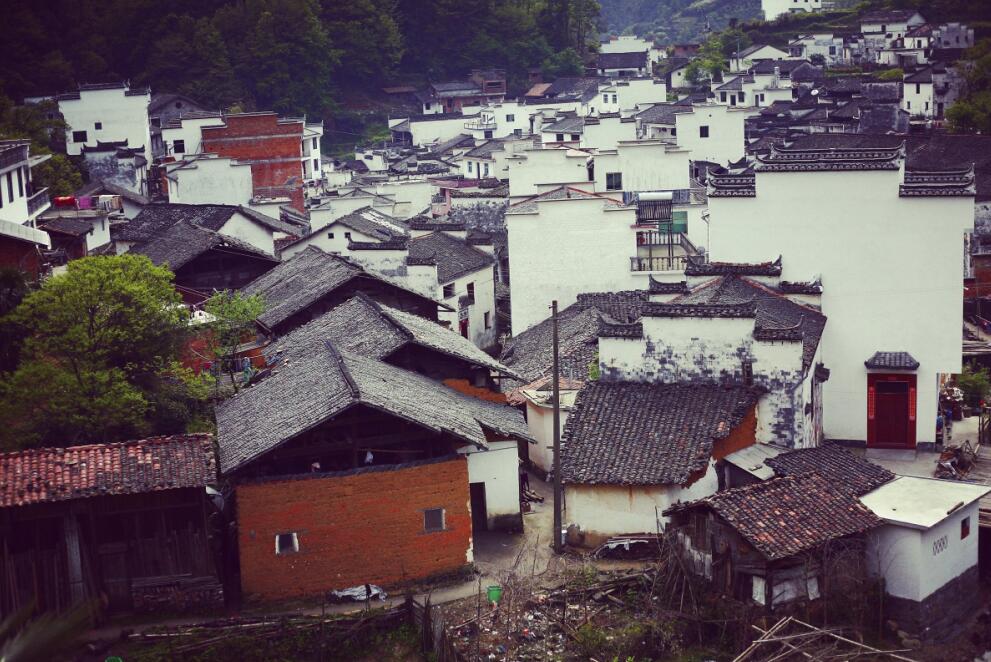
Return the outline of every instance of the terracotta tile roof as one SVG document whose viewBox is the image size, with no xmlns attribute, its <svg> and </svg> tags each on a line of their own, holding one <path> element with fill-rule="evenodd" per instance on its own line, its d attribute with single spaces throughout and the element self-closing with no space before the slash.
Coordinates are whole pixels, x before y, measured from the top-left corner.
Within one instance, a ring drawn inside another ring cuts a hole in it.
<svg viewBox="0 0 991 662">
<path fill-rule="evenodd" d="M 856 496 L 861 496 L 894 479 L 895 475 L 888 470 L 835 444 L 828 444 L 819 447 L 788 451 L 765 461 L 766 465 L 772 468 L 777 476 L 789 476 L 812 472 L 825 477 L 835 487 L 847 489 Z"/>
<path fill-rule="evenodd" d="M 678 504 L 666 510 L 664 514 L 697 508 L 710 508 L 769 560 L 786 558 L 813 549 L 830 541 L 865 532 L 880 525 L 882 521 L 869 510 L 850 492 L 835 488 L 829 479 L 819 474 L 807 473 L 773 479 L 744 487 L 726 490 L 687 504 Z"/>
<path fill-rule="evenodd" d="M 43 448 L 0 454 L 0 508 L 107 495 L 135 494 L 172 489 L 204 486 L 215 481 L 217 474 L 212 434 L 198 434 L 148 438 L 141 440 L 60 448 Z"/>
<path fill-rule="evenodd" d="M 707 467 L 714 442 L 729 435 L 756 405 L 763 390 L 754 387 L 693 384 L 658 384 L 596 381 L 587 383 L 580 392 L 565 427 L 561 466 L 563 481 L 574 484 L 602 484 L 645 485 L 684 484 L 692 474 Z"/>
</svg>

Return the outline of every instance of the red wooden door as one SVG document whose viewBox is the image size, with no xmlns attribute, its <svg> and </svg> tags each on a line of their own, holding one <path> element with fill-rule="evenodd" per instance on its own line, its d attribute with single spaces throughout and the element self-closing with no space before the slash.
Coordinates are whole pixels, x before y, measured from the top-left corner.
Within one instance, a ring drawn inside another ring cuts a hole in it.
<svg viewBox="0 0 991 662">
<path fill-rule="evenodd" d="M 868 379 L 868 446 L 873 448 L 914 449 L 916 442 L 916 376 L 908 374 L 869 374 Z"/>
</svg>

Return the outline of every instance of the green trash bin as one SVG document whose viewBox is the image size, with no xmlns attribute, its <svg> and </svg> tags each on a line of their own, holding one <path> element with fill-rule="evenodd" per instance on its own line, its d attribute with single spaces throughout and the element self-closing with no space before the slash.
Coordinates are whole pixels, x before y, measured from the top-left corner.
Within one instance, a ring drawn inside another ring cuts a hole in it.
<svg viewBox="0 0 991 662">
<path fill-rule="evenodd" d="M 502 587 L 497 585 L 491 585 L 487 587 L 487 598 L 490 603 L 497 603 L 500 601 L 503 591 Z"/>
</svg>

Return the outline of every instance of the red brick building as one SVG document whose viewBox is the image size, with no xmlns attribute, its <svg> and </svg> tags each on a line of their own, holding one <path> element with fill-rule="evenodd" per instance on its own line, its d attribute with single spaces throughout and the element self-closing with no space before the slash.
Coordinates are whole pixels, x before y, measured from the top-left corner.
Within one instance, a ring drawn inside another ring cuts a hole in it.
<svg viewBox="0 0 991 662">
<path fill-rule="evenodd" d="M 469 563 L 472 531 L 469 498 L 467 462 L 463 456 L 391 466 L 380 466 L 330 474 L 311 474 L 296 478 L 270 478 L 236 487 L 242 589 L 246 594 L 269 599 L 287 598 L 330 587 L 340 588 L 366 584 L 392 585 L 411 578 L 423 578 L 451 572 Z M 430 511 L 437 513 L 434 531 L 424 527 Z"/>
<path fill-rule="evenodd" d="M 227 115 L 223 126 L 202 127 L 202 151 L 250 163 L 255 196 L 270 197 L 288 196 L 291 200 L 291 206 L 301 212 L 305 211 L 303 188 L 302 143 L 305 126 L 303 118 L 279 118 L 273 111 Z"/>
<path fill-rule="evenodd" d="M 50 240 L 47 234 L 39 230 L 7 221 L 0 220 L 0 267 L 14 268 L 24 272 L 32 280 L 37 280 L 42 270 L 42 251 L 50 248 Z"/>
</svg>

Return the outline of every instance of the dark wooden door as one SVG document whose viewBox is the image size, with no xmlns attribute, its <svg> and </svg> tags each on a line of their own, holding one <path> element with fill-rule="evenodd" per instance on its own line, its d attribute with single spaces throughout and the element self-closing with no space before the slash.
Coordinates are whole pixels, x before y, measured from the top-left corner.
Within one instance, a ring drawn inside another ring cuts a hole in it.
<svg viewBox="0 0 991 662">
<path fill-rule="evenodd" d="M 874 448 L 901 449 L 914 449 L 916 444 L 915 375 L 891 375 L 873 374 L 868 376 L 868 446 Z"/>
<path fill-rule="evenodd" d="M 470 498 L 472 518 L 473 534 L 477 534 L 487 530 L 487 514 L 485 490 L 485 486 L 484 482 L 474 482 L 469 484 L 470 492 Z"/>
</svg>

